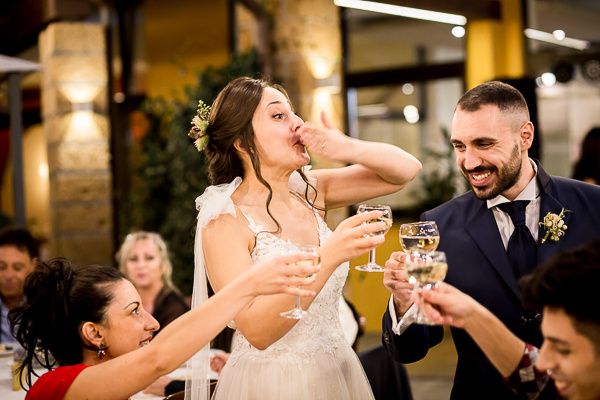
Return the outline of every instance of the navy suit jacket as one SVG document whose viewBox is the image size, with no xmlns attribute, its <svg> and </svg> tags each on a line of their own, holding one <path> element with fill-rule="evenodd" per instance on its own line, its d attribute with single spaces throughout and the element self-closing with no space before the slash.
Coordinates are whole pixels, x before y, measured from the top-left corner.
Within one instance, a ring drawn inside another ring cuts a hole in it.
<svg viewBox="0 0 600 400">
<path fill-rule="evenodd" d="M 445 281 L 471 296 L 491 311 L 513 332 L 523 340 L 540 347 L 542 340 L 539 324 L 539 315 L 532 311 L 525 310 L 521 304 L 519 292 L 492 210 L 487 209 L 486 201 L 477 199 L 471 191 L 422 214 L 422 219 L 436 221 L 440 231 L 440 241 L 438 249 L 446 253 L 449 267 Z M 557 214 L 564 208 L 572 211 L 563 218 L 568 228 L 558 243 L 548 240 L 543 244 L 539 243 L 545 232 L 543 228 L 539 229 L 538 250 L 538 264 L 543 263 L 555 253 L 572 248 L 600 236 L 600 187 L 565 178 L 549 176 L 538 163 L 537 177 L 541 194 L 540 221 L 549 211 Z M 504 384 L 500 375 L 471 338 L 464 330 L 452 328 L 452 333 L 458 356 L 458 360 L 451 399 L 513 399 L 517 398 Z M 394 334 L 391 329 L 391 318 L 387 310 L 383 320 L 383 343 L 395 360 L 405 363 L 417 361 L 424 357 L 430 348 L 440 342 L 443 336 L 442 328 L 413 324 L 401 335 Z M 553 384 L 540 398 L 554 398 Z"/>
</svg>

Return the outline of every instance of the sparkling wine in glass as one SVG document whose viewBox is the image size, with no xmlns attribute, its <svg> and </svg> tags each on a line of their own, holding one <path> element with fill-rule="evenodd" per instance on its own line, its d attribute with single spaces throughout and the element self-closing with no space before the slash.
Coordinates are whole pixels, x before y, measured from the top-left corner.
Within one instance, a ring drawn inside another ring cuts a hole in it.
<svg viewBox="0 0 600 400">
<path fill-rule="evenodd" d="M 423 221 L 421 222 L 407 223 L 400 226 L 399 232 L 400 244 L 405 252 L 410 253 L 415 251 L 422 252 L 431 252 L 436 250 L 439 243 L 440 237 L 438 227 L 434 221 Z"/>
<path fill-rule="evenodd" d="M 415 251 L 407 254 L 406 261 L 406 270 L 409 277 L 409 281 L 417 291 L 420 298 L 424 290 L 429 290 L 434 287 L 437 283 L 445 278 L 448 267 L 445 253 L 440 251 L 431 251 L 429 252 Z M 434 325 L 424 314 L 420 306 L 417 304 L 417 316 L 416 323 L 430 325 Z"/>
<path fill-rule="evenodd" d="M 372 205 L 362 204 L 358 207 L 357 214 L 372 211 L 382 211 L 383 213 L 381 217 L 365 222 L 370 223 L 385 222 L 385 227 L 383 230 L 372 233 L 371 236 L 381 235 L 385 235 L 391 227 L 393 222 L 391 208 L 386 205 Z M 385 269 L 376 263 L 375 259 L 376 253 L 376 249 L 369 250 L 369 260 L 367 264 L 357 266 L 356 269 L 360 271 L 371 272 L 383 272 Z"/>
<path fill-rule="evenodd" d="M 308 259 L 304 259 L 296 262 L 296 265 L 307 266 L 316 266 L 320 264 L 320 249 L 318 245 L 306 244 L 294 245 L 289 250 L 290 253 L 305 253 L 313 256 Z M 301 306 L 301 300 L 300 296 L 295 296 L 294 303 L 294 307 L 290 310 L 280 313 L 280 316 L 291 319 L 301 319 L 308 314 L 308 311 L 303 310 Z M 308 275 L 303 277 L 309 278 L 312 275 Z"/>
</svg>

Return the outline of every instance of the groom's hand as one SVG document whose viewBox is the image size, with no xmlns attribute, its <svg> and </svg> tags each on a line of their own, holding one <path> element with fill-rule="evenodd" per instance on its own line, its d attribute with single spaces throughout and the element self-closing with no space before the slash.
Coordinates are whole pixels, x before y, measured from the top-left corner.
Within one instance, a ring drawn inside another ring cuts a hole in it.
<svg viewBox="0 0 600 400">
<path fill-rule="evenodd" d="M 405 262 L 405 252 L 394 252 L 386 262 L 383 280 L 384 285 L 392 294 L 396 312 L 398 318 L 401 318 L 411 306 L 413 302 L 412 294 L 413 290 L 413 286 L 408 281 L 408 277 L 406 273 Z"/>
</svg>

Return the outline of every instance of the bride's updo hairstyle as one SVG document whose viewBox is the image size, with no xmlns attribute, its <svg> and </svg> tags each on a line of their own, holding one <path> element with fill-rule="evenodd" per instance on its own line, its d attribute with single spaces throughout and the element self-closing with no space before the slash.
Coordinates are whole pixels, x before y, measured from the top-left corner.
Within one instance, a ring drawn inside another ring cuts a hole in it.
<svg viewBox="0 0 600 400">
<path fill-rule="evenodd" d="M 73 266 L 67 259 L 59 258 L 46 262 L 39 262 L 34 270 L 27 276 L 24 286 L 25 303 L 9 313 L 10 324 L 17 340 L 26 352 L 19 374 L 26 368 L 26 386 L 31 386 L 31 374 L 34 369 L 34 360 L 49 370 L 56 366 L 74 365 L 83 362 L 83 346 L 95 351 L 99 350 L 81 338 L 80 329 L 84 322 L 101 323 L 105 318 L 106 310 L 113 298 L 110 286 L 126 278 L 115 268 L 101 265 Z"/>
<path fill-rule="evenodd" d="M 267 188 L 269 193 L 266 204 L 267 212 L 277 225 L 277 232 L 280 232 L 280 225 L 271 214 L 269 207 L 272 197 L 272 189 L 268 182 L 262 177 L 257 147 L 254 140 L 255 136 L 252 125 L 252 118 L 259 104 L 265 88 L 271 87 L 281 92 L 289 100 L 289 96 L 283 87 L 263 80 L 246 77 L 240 77 L 229 82 L 223 90 L 219 93 L 211 107 L 209 122 L 206 132 L 208 140 L 205 150 L 205 155 L 208 161 L 208 171 L 210 184 L 214 185 L 230 183 L 234 178 L 244 176 L 243 163 L 234 145 L 238 139 L 240 146 L 248 155 L 257 179 Z M 316 195 L 316 190 L 309 182 L 302 170 L 297 170 L 301 177 L 313 190 L 314 198 L 308 200 L 308 187 L 305 193 L 306 200 L 313 206 Z"/>
</svg>

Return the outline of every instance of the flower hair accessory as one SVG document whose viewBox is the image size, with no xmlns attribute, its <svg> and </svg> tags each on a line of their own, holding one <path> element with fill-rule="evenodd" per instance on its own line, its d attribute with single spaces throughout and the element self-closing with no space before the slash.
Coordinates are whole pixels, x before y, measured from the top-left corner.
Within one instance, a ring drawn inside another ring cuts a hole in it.
<svg viewBox="0 0 600 400">
<path fill-rule="evenodd" d="M 206 104 L 201 100 L 199 100 L 196 114 L 193 118 L 191 122 L 192 127 L 188 133 L 188 136 L 193 139 L 195 139 L 194 144 L 198 151 L 202 151 L 206 146 L 208 142 L 208 137 L 206 131 L 209 125 L 210 106 Z"/>
<path fill-rule="evenodd" d="M 564 236 L 567 226 L 564 222 L 564 218 L 566 213 L 571 212 L 563 207 L 558 215 L 554 213 L 550 212 L 547 213 L 542 222 L 539 222 L 539 225 L 545 229 L 545 234 L 541 241 L 542 244 L 546 242 L 549 238 L 551 241 L 558 242 L 561 237 Z"/>
</svg>

